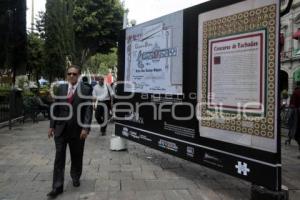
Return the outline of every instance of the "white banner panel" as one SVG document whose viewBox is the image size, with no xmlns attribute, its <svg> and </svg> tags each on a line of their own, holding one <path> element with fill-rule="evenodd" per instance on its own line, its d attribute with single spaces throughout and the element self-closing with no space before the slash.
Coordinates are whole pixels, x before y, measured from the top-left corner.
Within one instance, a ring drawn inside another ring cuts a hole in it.
<svg viewBox="0 0 300 200">
<path fill-rule="evenodd" d="M 279 9 L 280 5 L 278 0 L 247 0 L 242 2 L 199 15 L 199 39 L 198 70 L 198 101 L 200 105 L 198 111 L 200 136 L 226 142 L 271 152 L 277 152 L 277 110 L 278 50 Z"/>
<path fill-rule="evenodd" d="M 208 94 L 210 94 L 208 105 L 209 109 L 214 109 L 218 104 L 222 103 L 223 108 L 229 111 L 237 111 L 240 107 L 244 107 L 247 112 L 263 113 L 265 101 L 264 95 L 265 81 L 264 75 L 265 67 L 265 54 L 266 30 L 259 30 L 261 31 L 256 31 L 218 38 L 209 40 L 209 49 L 208 56 L 210 61 L 208 64 Z"/>
<path fill-rule="evenodd" d="M 126 30 L 125 69 L 125 77 L 124 79 L 126 83 L 124 89 L 127 92 L 161 94 L 182 94 L 182 56 L 183 34 L 183 12 L 181 11 L 133 27 Z"/>
</svg>

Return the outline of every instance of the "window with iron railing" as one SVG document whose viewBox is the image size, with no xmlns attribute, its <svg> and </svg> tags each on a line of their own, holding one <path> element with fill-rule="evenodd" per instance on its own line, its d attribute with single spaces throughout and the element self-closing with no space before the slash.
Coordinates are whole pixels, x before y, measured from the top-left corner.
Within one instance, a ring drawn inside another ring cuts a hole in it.
<svg viewBox="0 0 300 200">
<path fill-rule="evenodd" d="M 299 59 L 300 61 L 300 48 L 296 48 L 288 51 L 284 51 L 280 53 L 280 55 L 281 61 L 285 61 Z"/>
<path fill-rule="evenodd" d="M 284 51 L 280 53 L 280 57 L 281 61 L 285 61 L 291 59 L 292 57 L 292 51 Z"/>
</svg>

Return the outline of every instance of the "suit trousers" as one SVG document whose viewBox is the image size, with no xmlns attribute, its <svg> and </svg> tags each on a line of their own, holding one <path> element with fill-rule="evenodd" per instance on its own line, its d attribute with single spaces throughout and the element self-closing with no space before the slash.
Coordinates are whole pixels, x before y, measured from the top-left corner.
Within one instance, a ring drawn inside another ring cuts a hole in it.
<svg viewBox="0 0 300 200">
<path fill-rule="evenodd" d="M 66 149 L 67 145 L 69 146 L 71 161 L 71 168 L 70 173 L 72 180 L 79 180 L 81 176 L 82 172 L 83 157 L 85 140 L 80 140 L 80 138 L 69 138 L 64 135 L 62 135 L 54 138 L 56 150 L 54 166 L 53 179 L 53 189 L 56 189 L 60 187 L 63 187 L 64 183 L 65 164 L 66 160 Z"/>
<path fill-rule="evenodd" d="M 100 102 L 101 104 L 97 106 L 95 113 L 95 117 L 99 125 L 100 124 L 101 126 L 101 132 L 105 132 L 107 127 L 107 125 L 109 118 L 109 113 L 111 109 L 111 101 L 109 100 L 105 101 L 102 101 Z"/>
</svg>

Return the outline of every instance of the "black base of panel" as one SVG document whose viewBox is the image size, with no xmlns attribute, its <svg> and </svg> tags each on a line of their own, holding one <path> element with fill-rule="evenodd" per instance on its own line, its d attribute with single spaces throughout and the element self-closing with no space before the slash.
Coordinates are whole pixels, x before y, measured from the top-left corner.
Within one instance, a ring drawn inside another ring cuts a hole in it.
<svg viewBox="0 0 300 200">
<path fill-rule="evenodd" d="M 282 190 L 278 192 L 275 192 L 267 189 L 261 186 L 259 186 L 253 185 L 251 189 L 251 200 L 287 200 L 289 199 L 288 190 L 286 187 L 282 187 Z"/>
</svg>

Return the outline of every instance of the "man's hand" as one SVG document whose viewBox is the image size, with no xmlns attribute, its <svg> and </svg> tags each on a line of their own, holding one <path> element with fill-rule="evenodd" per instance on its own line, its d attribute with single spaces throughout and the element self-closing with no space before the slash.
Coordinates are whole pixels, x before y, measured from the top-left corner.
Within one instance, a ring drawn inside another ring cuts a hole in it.
<svg viewBox="0 0 300 200">
<path fill-rule="evenodd" d="M 81 132 L 80 137 L 81 140 L 85 140 L 86 139 L 88 135 L 88 131 L 83 129 Z"/>
<path fill-rule="evenodd" d="M 54 128 L 49 128 L 48 133 L 48 137 L 49 139 L 53 137 L 54 135 L 54 130 L 55 132 Z"/>
</svg>

